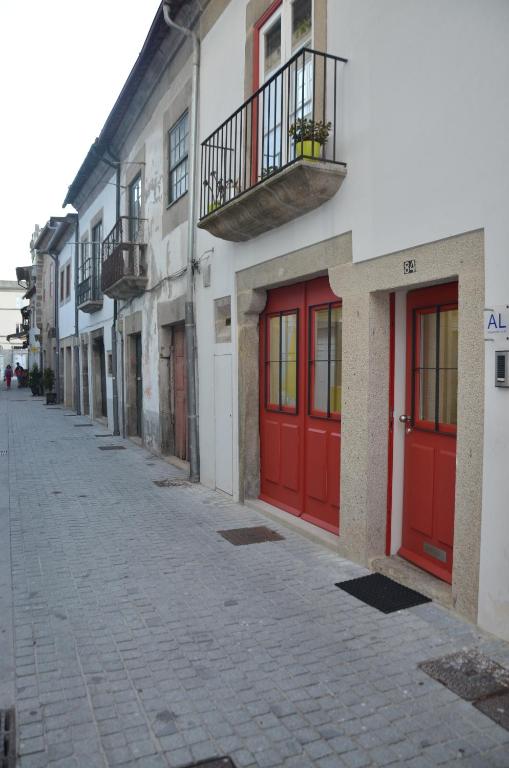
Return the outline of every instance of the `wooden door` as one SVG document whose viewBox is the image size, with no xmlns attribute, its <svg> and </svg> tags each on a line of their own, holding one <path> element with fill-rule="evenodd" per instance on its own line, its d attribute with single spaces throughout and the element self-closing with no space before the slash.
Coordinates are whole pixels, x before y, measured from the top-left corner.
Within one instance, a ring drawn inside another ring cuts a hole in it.
<svg viewBox="0 0 509 768">
<path fill-rule="evenodd" d="M 407 345 L 406 412 L 401 418 L 406 426 L 405 447 L 404 495 L 402 546 L 399 554 L 445 581 L 451 582 L 452 574 L 455 500 L 458 357 L 458 289 L 457 282 L 409 293 L 407 301 Z"/>
<path fill-rule="evenodd" d="M 143 397 L 143 384 L 142 361 L 142 339 L 141 334 L 136 334 L 135 339 L 135 366 L 136 388 L 136 435 L 142 438 L 142 419 Z"/>
<path fill-rule="evenodd" d="M 270 291 L 266 308 L 260 319 L 260 418 L 261 498 L 331 532 L 339 533 L 340 418 L 341 402 L 341 303 L 330 289 L 327 278 L 319 279 Z"/>
<path fill-rule="evenodd" d="M 186 363 L 185 338 L 185 329 L 184 325 L 179 325 L 174 327 L 173 331 L 174 337 L 173 341 L 174 351 L 174 374 L 175 396 L 175 455 L 181 459 L 186 460 L 188 455 L 187 450 L 187 386 Z"/>
</svg>

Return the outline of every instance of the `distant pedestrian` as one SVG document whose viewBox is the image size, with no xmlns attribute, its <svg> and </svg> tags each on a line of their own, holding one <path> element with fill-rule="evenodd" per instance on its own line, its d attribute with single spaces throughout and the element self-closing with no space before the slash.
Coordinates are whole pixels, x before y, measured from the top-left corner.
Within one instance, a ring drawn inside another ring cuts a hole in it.
<svg viewBox="0 0 509 768">
<path fill-rule="evenodd" d="M 10 364 L 9 363 L 6 367 L 4 375 L 4 380 L 6 383 L 8 389 L 10 389 L 11 385 L 11 381 L 13 373 L 12 368 Z"/>
<path fill-rule="evenodd" d="M 23 372 L 23 368 L 18 361 L 14 370 L 14 375 L 16 376 L 18 383 L 18 387 L 20 386 L 20 382 L 21 376 Z"/>
</svg>

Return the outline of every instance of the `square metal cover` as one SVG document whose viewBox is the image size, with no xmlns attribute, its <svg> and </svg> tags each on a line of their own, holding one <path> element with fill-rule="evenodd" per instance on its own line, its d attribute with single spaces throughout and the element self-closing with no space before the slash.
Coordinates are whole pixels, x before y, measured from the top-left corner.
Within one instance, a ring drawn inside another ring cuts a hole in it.
<svg viewBox="0 0 509 768">
<path fill-rule="evenodd" d="M 507 692 L 482 699 L 473 703 L 475 707 L 499 725 L 509 731 L 509 689 Z"/>
<path fill-rule="evenodd" d="M 99 446 L 98 449 L 103 451 L 124 450 L 125 450 L 125 446 L 109 445 L 107 446 Z"/>
<path fill-rule="evenodd" d="M 475 650 L 468 650 L 425 662 L 418 665 L 427 674 L 467 701 L 472 701 L 497 694 L 509 693 L 509 671 L 500 665 Z"/>
<path fill-rule="evenodd" d="M 217 531 L 220 535 L 231 543 L 236 546 L 260 543 L 283 540 L 285 538 L 275 531 L 263 526 L 250 527 Z"/>
<path fill-rule="evenodd" d="M 16 741 L 15 718 L 15 712 L 14 707 L 6 710 L 0 710 L 0 768 L 15 768 L 16 758 Z"/>
<path fill-rule="evenodd" d="M 211 758 L 208 758 L 195 763 L 189 764 L 182 768 L 236 768 L 235 764 L 230 757 L 215 757 Z"/>
<path fill-rule="evenodd" d="M 181 478 L 168 478 L 161 480 L 154 480 L 153 482 L 156 486 L 161 487 L 172 487 L 185 486 L 189 485 L 189 481 L 185 479 Z"/>
</svg>

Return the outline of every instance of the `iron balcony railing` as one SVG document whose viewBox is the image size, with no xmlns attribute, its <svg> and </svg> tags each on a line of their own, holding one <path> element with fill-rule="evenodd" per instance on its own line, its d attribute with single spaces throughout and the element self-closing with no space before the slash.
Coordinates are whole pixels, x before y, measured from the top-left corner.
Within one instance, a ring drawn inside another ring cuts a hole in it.
<svg viewBox="0 0 509 768">
<path fill-rule="evenodd" d="M 78 273 L 77 304 L 81 306 L 90 302 L 98 302 L 102 300 L 101 281 L 101 261 L 100 254 L 101 244 L 88 242 L 86 243 L 81 243 L 81 261 Z"/>
<path fill-rule="evenodd" d="M 102 269 L 101 284 L 103 293 L 124 277 L 141 277 L 145 275 L 145 265 L 143 259 L 143 247 L 146 243 L 146 226 L 147 222 L 145 219 L 123 216 L 118 219 L 115 225 L 102 244 Z"/>
<path fill-rule="evenodd" d="M 202 184 L 200 206 L 200 219 L 205 217 L 285 168 L 303 158 L 345 165 L 339 158 L 339 115 L 338 93 L 342 66 L 347 59 L 305 48 L 297 53 L 281 68 L 272 75 L 251 97 L 202 143 L 201 164 Z"/>
</svg>

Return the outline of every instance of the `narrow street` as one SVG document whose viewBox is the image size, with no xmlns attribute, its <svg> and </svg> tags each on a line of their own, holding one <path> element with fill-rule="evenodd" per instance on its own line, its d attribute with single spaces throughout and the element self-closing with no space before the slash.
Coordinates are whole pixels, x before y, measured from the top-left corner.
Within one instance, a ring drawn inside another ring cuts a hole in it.
<svg viewBox="0 0 509 768">
<path fill-rule="evenodd" d="M 184 478 L 180 471 L 128 441 L 106 435 L 105 429 L 60 407 L 49 408 L 25 391 L 0 389 L 0 709 L 16 705 L 19 768 L 96 768 L 110 766 L 179 767 L 208 757 L 229 755 L 238 768 L 404 766 L 410 768 L 437 766 L 509 766 L 509 732 L 418 669 L 417 663 L 465 648 L 477 648 L 492 659 L 509 667 L 509 646 L 464 623 L 433 603 L 385 615 L 336 588 L 335 582 L 366 574 L 366 570 L 200 485 L 157 486 L 154 481 Z M 262 525 L 277 529 L 284 540 L 236 547 L 217 534 L 219 530 Z M 124 450 L 99 450 L 118 445 Z"/>
</svg>

